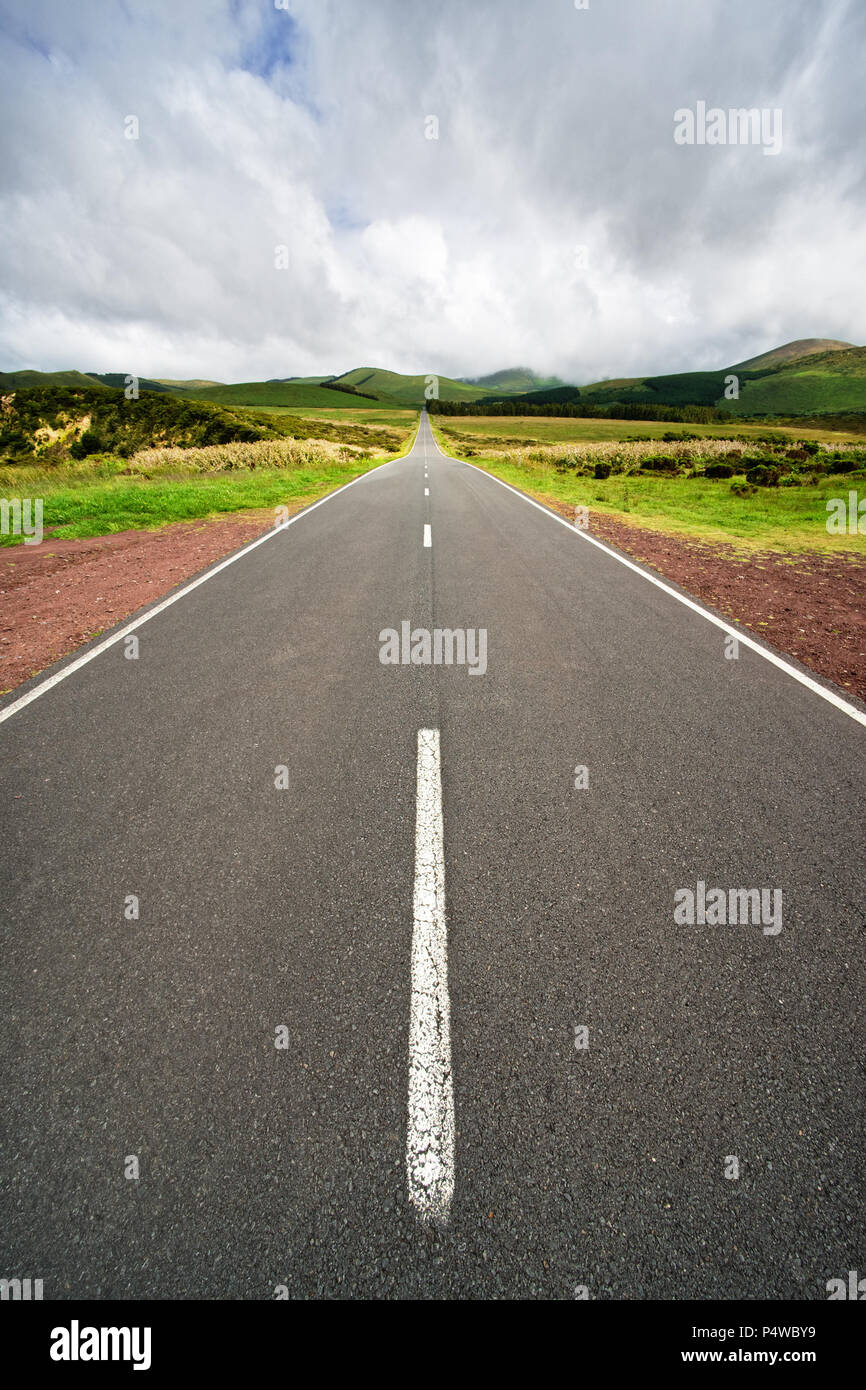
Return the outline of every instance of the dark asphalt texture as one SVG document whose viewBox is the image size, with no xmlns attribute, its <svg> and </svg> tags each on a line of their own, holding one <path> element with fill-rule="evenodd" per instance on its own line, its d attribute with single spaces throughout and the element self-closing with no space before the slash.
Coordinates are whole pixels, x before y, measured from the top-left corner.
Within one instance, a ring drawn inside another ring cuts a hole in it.
<svg viewBox="0 0 866 1390">
<path fill-rule="evenodd" d="M 279 1284 L 299 1298 L 573 1298 L 577 1284 L 597 1299 L 826 1299 L 825 1281 L 865 1267 L 863 1165 L 864 728 L 747 648 L 726 661 L 722 631 L 484 474 L 437 452 L 424 416 L 415 449 L 324 503 L 142 626 L 137 662 L 113 646 L 0 726 L 2 841 L 0 1276 L 43 1278 L 47 1298 L 269 1299 Z M 441 729 L 457 1179 L 449 1226 L 427 1231 L 407 1201 L 405 1160 L 416 737 L 420 726 Z M 756 926 L 677 926 L 674 893 L 703 879 L 710 886 L 782 888 L 785 925 L 775 938 Z M 415 627 L 487 628 L 488 670 L 381 665 L 378 632 L 407 620 Z M 575 1050 L 574 1025 L 589 1027 L 589 1049 Z M 128 894 L 140 897 L 139 921 L 123 917 Z M 139 1156 L 140 1179 L 124 1177 L 125 1156 Z M 574 789 L 575 766 L 588 766 L 590 787 Z M 739 1157 L 740 1179 L 725 1179 L 726 1156 Z M 289 790 L 273 786 L 278 764 L 289 767 Z M 287 1051 L 273 1045 L 279 1024 L 290 1032 Z"/>
</svg>

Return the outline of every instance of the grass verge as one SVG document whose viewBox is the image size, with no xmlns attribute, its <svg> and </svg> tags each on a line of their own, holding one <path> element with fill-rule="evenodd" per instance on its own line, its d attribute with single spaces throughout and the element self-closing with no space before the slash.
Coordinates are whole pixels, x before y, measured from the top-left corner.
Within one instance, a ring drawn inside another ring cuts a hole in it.
<svg viewBox="0 0 866 1390">
<path fill-rule="evenodd" d="M 519 462 L 513 456 L 495 454 L 474 456 L 468 461 L 554 509 L 583 506 L 612 516 L 628 524 L 716 543 L 732 544 L 743 552 L 758 550 L 866 553 L 866 534 L 829 534 L 827 503 L 831 498 L 847 499 L 849 491 L 859 489 L 859 496 L 866 496 L 863 476 L 832 474 L 796 487 L 757 487 L 742 495 L 731 487 L 735 480 L 687 476 L 650 476 L 640 473 L 615 473 L 603 480 L 556 468 L 555 464 L 526 458 Z M 432 422 L 439 446 L 452 457 L 464 457 L 458 449 Z"/>
<path fill-rule="evenodd" d="M 0 486 L 7 495 L 43 500 L 43 531 L 49 539 L 81 539 L 136 529 L 151 530 L 173 523 L 290 504 L 294 512 L 382 464 L 407 452 L 415 436 L 408 434 L 399 453 L 373 457 L 328 443 L 319 444 L 269 441 L 258 444 L 230 444 L 198 449 L 160 449 L 144 451 L 130 460 L 108 457 L 94 457 L 61 467 L 13 466 L 0 470 Z M 0 534 L 0 545 L 23 544 L 24 535 Z"/>
</svg>

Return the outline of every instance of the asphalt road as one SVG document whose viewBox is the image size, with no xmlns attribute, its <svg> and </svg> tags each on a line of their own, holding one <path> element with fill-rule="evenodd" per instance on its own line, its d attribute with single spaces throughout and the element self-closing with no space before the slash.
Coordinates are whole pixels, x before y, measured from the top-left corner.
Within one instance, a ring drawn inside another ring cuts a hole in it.
<svg viewBox="0 0 866 1390">
<path fill-rule="evenodd" d="M 138 660 L 119 641 L 0 724 L 2 853 L 0 1277 L 42 1277 L 45 1298 L 268 1299 L 280 1285 L 293 1297 L 529 1297 L 826 1299 L 826 1280 L 864 1270 L 862 1026 L 866 727 L 746 646 L 727 660 L 723 631 L 630 568 L 477 470 L 438 454 L 424 417 L 415 448 L 302 516 L 139 627 Z M 439 731 L 447 976 L 431 1021 L 448 1065 L 434 1075 L 413 1052 L 416 1074 L 451 1093 L 453 1128 L 434 1211 L 421 1210 L 407 1180 L 408 1096 L 414 991 L 418 898 L 418 730 Z M 783 928 L 675 922 L 675 893 L 698 886 L 781 890 Z M 485 629 L 487 667 L 383 663 L 381 632 Z"/>
</svg>

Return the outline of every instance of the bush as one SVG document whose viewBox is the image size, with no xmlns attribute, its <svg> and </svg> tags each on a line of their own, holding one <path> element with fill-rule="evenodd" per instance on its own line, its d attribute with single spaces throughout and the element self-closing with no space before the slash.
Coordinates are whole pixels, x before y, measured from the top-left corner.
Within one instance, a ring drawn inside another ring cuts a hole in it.
<svg viewBox="0 0 866 1390">
<path fill-rule="evenodd" d="M 596 479 L 608 479 L 611 473 L 611 465 L 604 462 L 599 462 L 595 464 L 594 475 Z"/>
<path fill-rule="evenodd" d="M 828 472 L 835 474 L 845 474 L 855 471 L 858 467 L 858 462 L 852 459 L 847 459 L 843 457 L 834 456 L 829 460 L 828 467 Z"/>
<path fill-rule="evenodd" d="M 729 478 L 735 475 L 736 470 L 730 463 L 720 462 L 709 465 L 705 470 L 704 476 L 711 478 Z"/>
<path fill-rule="evenodd" d="M 103 451 L 103 442 L 98 434 L 92 430 L 86 430 L 78 441 L 73 444 L 70 449 L 70 454 L 73 458 L 81 459 Z"/>
<path fill-rule="evenodd" d="M 746 472 L 746 482 L 758 487 L 771 487 L 778 486 L 781 473 L 780 468 L 761 463 L 751 468 Z"/>
<path fill-rule="evenodd" d="M 645 458 L 641 464 L 641 468 L 646 470 L 670 473 L 674 473 L 678 471 L 678 460 L 670 456 L 659 455 Z"/>
</svg>

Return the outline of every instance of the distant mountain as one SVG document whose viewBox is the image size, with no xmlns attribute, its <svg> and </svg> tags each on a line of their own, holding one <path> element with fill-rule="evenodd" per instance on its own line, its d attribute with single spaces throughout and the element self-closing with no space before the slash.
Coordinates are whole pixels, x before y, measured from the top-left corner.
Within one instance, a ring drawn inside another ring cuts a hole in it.
<svg viewBox="0 0 866 1390">
<path fill-rule="evenodd" d="M 531 369 L 523 367 L 514 367 L 476 378 L 464 378 L 458 379 L 465 384 L 500 393 L 526 393 L 546 388 L 553 388 L 565 385 L 560 378 L 554 376 L 548 377 L 539 377 Z"/>
<path fill-rule="evenodd" d="M 433 373 L 410 375 L 364 366 L 333 376 L 291 377 L 232 384 L 203 381 L 139 378 L 140 390 L 235 407 L 330 410 L 336 408 L 415 408 L 423 404 L 433 382 L 441 400 L 471 403 L 500 400 L 536 405 L 577 401 L 594 405 L 649 404 L 672 406 L 713 406 L 736 416 L 866 412 L 866 348 L 831 339 L 802 339 L 783 345 L 733 366 L 713 371 L 689 372 L 599 381 L 579 388 L 563 384 L 558 378 L 540 378 L 527 368 L 517 366 L 474 379 L 453 379 Z M 32 386 L 83 386 L 115 389 L 125 384 L 125 373 L 100 373 L 19 371 L 0 374 L 0 389 L 7 391 Z M 726 378 L 737 376 L 739 393 L 733 400 L 726 395 Z"/>
</svg>

